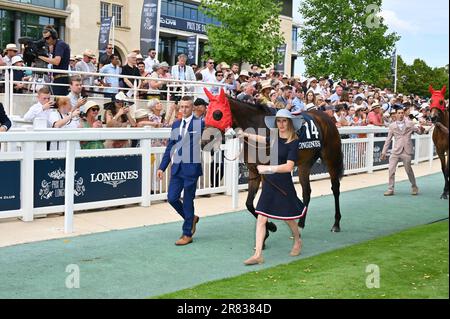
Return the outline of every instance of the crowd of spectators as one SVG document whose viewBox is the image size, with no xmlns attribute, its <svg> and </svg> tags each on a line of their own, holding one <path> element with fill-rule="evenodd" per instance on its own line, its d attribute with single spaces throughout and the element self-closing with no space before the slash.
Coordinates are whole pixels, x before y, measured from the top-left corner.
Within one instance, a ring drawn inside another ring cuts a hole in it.
<svg viewBox="0 0 450 319">
<path fill-rule="evenodd" d="M 46 119 L 50 128 L 74 127 L 95 128 L 104 126 L 117 128 L 149 126 L 155 128 L 170 127 L 175 120 L 181 118 L 177 102 L 183 95 L 195 95 L 195 116 L 205 117 L 209 101 L 203 90 L 207 86 L 213 94 L 218 94 L 222 87 L 229 96 L 246 103 L 263 104 L 275 109 L 286 109 L 296 116 L 305 112 L 326 112 L 337 127 L 358 126 L 389 126 L 395 119 L 395 109 L 404 108 L 408 119 L 423 125 L 429 124 L 430 109 L 427 98 L 414 95 L 397 94 L 386 88 L 382 89 L 365 82 L 346 79 L 335 81 L 327 76 L 315 77 L 289 76 L 273 69 L 264 69 L 252 64 L 247 71 L 236 63 L 218 62 L 211 58 L 206 60 L 203 68 L 196 64 L 187 65 L 187 55 L 180 54 L 175 65 L 171 66 L 165 61 L 159 62 L 154 48 L 149 50 L 145 59 L 139 50 L 130 52 L 123 63 L 112 45 L 108 45 L 105 53 L 97 57 L 92 50 L 87 49 L 80 55 L 72 56 L 69 45 L 59 39 L 57 33 L 50 25 L 43 30 L 43 36 L 48 46 L 49 57 L 39 57 L 49 68 L 79 72 L 97 73 L 98 76 L 89 75 L 53 74 L 48 85 L 42 85 L 39 89 L 26 83 L 35 79 L 30 72 L 14 70 L 14 93 L 26 93 L 33 89 L 37 91 L 37 103 L 30 107 L 23 119 L 31 122 L 38 118 Z M 0 61 L 0 65 L 24 66 L 24 61 L 19 48 L 14 44 L 8 44 Z M 133 141 L 99 141 L 80 144 L 84 148 L 114 148 L 131 146 Z M 133 98 L 148 101 L 147 108 L 131 112 L 130 105 Z M 100 94 L 112 101 L 100 106 L 89 99 Z M 174 80 L 189 81 L 182 89 Z M 62 149 L 61 145 L 51 145 L 49 149 Z M 155 146 L 163 146 L 165 141 L 155 141 Z M 120 78 L 116 75 L 131 76 L 131 78 Z M 168 94 L 168 85 L 174 87 Z M 54 101 L 51 96 L 57 96 Z"/>
</svg>

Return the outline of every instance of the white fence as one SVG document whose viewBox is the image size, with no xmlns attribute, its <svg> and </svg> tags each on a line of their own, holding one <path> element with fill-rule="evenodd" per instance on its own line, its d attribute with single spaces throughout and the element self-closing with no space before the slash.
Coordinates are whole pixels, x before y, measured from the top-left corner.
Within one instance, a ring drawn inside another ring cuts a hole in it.
<svg viewBox="0 0 450 319">
<path fill-rule="evenodd" d="M 0 134 L 0 142 L 2 146 L 0 152 L 0 162 L 20 162 L 20 209 L 0 211 L 0 218 L 18 217 L 27 222 L 32 221 L 37 216 L 65 212 L 65 231 L 69 233 L 73 231 L 73 211 L 78 211 L 133 204 L 139 204 L 144 207 L 149 207 L 153 201 L 163 200 L 167 199 L 167 187 L 169 183 L 170 169 L 166 173 L 164 181 L 158 181 L 155 175 L 165 149 L 152 147 L 152 139 L 169 139 L 171 129 L 87 129 L 75 130 L 53 129 L 37 130 L 27 129 L 15 129 L 7 133 Z M 74 204 L 75 166 L 75 159 L 102 158 L 106 161 L 111 158 L 123 156 L 140 156 L 140 169 L 141 175 L 140 196 Z M 199 179 L 197 195 L 216 194 L 225 193 L 231 197 L 231 209 L 238 209 L 238 191 L 249 187 L 244 183 L 239 184 L 239 180 L 244 174 L 240 171 L 239 160 L 232 162 L 223 160 L 224 155 L 228 158 L 235 158 L 239 148 L 238 140 L 227 139 L 221 150 L 214 154 L 202 152 L 202 161 L 204 176 Z M 367 134 L 366 138 L 357 138 L 343 139 L 345 174 L 351 174 L 367 172 L 371 173 L 375 170 L 384 169 L 389 165 L 380 161 L 381 149 L 386 137 L 375 137 L 375 133 L 388 133 L 386 128 L 346 128 L 340 130 L 341 134 Z M 35 170 L 35 160 L 56 160 L 65 158 L 64 205 L 36 208 L 34 202 L 36 193 Z M 76 150 L 76 144 L 80 141 L 113 140 L 127 140 L 129 139 L 140 140 L 140 148 L 89 150 Z M 434 147 L 430 135 L 415 136 L 415 149 L 414 164 L 428 160 L 431 164 L 434 158 Z M 48 141 L 67 141 L 66 151 L 46 151 L 40 146 Z M 329 177 L 323 170 L 318 173 L 313 171 L 312 180 Z M 298 177 L 293 179 L 298 182 Z M 1 181 L 5 184 L 9 181 Z"/>
</svg>

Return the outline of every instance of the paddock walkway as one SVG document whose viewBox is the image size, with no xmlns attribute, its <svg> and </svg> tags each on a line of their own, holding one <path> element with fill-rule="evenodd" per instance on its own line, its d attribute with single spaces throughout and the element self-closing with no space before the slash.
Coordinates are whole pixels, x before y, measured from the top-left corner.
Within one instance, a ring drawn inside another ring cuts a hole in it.
<svg viewBox="0 0 450 319">
<path fill-rule="evenodd" d="M 0 298 L 145 298 L 188 288 L 203 283 L 291 262 L 298 259 L 288 256 L 292 244 L 287 226 L 279 222 L 279 231 L 270 238 L 265 256 L 267 261 L 264 265 L 253 268 L 245 267 L 242 262 L 253 252 L 254 234 L 254 218 L 247 213 L 243 212 L 220 214 L 222 207 L 218 198 L 200 200 L 211 201 L 217 215 L 202 219 L 194 244 L 186 247 L 175 247 L 174 242 L 179 235 L 181 223 L 164 220 L 162 224 L 63 239 L 59 232 L 60 239 L 0 248 Z M 385 184 L 367 187 L 377 179 L 385 178 L 386 172 L 356 176 L 359 189 L 347 191 L 342 194 L 343 233 L 333 234 L 329 231 L 333 221 L 333 196 L 322 196 L 312 201 L 307 227 L 303 233 L 304 244 L 303 258 L 311 256 L 400 231 L 418 225 L 425 224 L 448 218 L 448 201 L 439 200 L 443 185 L 441 174 L 429 174 L 429 167 L 416 168 L 416 172 L 423 171 L 418 181 L 422 194 L 416 197 L 410 196 L 410 184 L 404 181 L 398 184 L 396 197 L 384 198 Z M 66 289 L 65 282 L 69 274 L 65 272 L 68 265 L 77 265 L 80 269 L 80 289 Z M 371 261 L 362 261 L 361 281 L 365 282 L 365 266 Z M 14 225 L 17 229 L 16 236 L 21 236 L 24 230 Z M 5 222 L 1 226 L 2 230 L 9 223 Z M 105 227 L 111 227 L 115 224 L 110 222 Z M 344 181 L 344 191 L 349 188 Z M 319 189 L 318 182 L 312 187 Z M 151 209 L 167 206 L 162 204 Z M 120 216 L 124 211 L 114 212 Z M 347 183 L 354 178 L 349 176 Z M 36 223 L 42 223 L 47 220 L 40 220 Z M 138 211 L 133 216 L 140 216 Z M 28 226 L 34 224 L 20 224 Z"/>
<path fill-rule="evenodd" d="M 25 223 L 16 219 L 0 220 L 0 247 L 8 246 L 45 240 L 73 237 L 90 234 L 141 227 L 176 222 L 181 220 L 169 205 L 164 202 L 154 204 L 149 208 L 134 206 L 113 210 L 76 213 L 74 220 L 75 233 L 68 235 L 64 234 L 64 216 L 55 215 L 29 223 Z M 209 198 L 199 198 L 195 200 L 196 212 L 199 216 L 204 217 L 232 213 L 231 204 L 231 197 L 220 195 Z M 372 174 L 363 174 L 348 176 L 342 180 L 342 191 L 354 190 L 367 187 L 387 184 L 388 177 L 386 169 Z M 329 180 L 312 181 L 312 197 L 315 198 L 332 194 Z M 429 163 L 422 163 L 413 168 L 418 177 L 440 172 L 440 165 L 437 159 L 430 168 Z M 236 211 L 246 210 L 245 203 L 247 193 L 242 191 L 239 195 L 239 207 Z M 397 181 L 407 180 L 407 176 L 403 168 L 399 168 L 397 175 Z M 443 188 L 443 177 L 437 183 L 439 187 Z M 332 219 L 334 209 L 330 209 L 329 215 Z M 301 195 L 301 186 L 297 185 L 297 190 Z M 172 235 L 176 239 L 179 234 L 177 233 Z M 380 195 L 386 190 L 382 189 Z"/>
</svg>

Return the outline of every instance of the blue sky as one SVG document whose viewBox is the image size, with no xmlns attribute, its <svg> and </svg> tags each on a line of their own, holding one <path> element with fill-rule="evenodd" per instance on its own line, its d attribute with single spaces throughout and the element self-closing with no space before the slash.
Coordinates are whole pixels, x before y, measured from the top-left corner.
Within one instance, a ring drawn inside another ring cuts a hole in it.
<svg viewBox="0 0 450 319">
<path fill-rule="evenodd" d="M 397 44 L 397 50 L 407 64 L 411 64 L 417 58 L 424 60 L 429 66 L 436 67 L 444 66 L 449 63 L 449 5 L 448 0 L 383 0 L 382 11 L 382 15 L 385 19 L 385 23 L 389 26 L 390 30 L 398 33 L 402 37 Z M 296 63 L 295 74 L 304 74 L 304 65 L 300 56 Z M 300 0 L 293 0 L 294 4 L 294 20 L 301 22 L 301 18 L 298 11 Z"/>
</svg>

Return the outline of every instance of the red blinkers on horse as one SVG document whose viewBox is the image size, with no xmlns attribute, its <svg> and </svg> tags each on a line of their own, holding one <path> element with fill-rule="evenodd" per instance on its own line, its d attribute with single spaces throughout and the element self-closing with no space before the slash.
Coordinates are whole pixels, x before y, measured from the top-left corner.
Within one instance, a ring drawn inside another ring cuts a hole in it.
<svg viewBox="0 0 450 319">
<path fill-rule="evenodd" d="M 430 103 L 432 123 L 437 124 L 433 133 L 433 141 L 436 147 L 437 152 L 441 162 L 441 166 L 445 181 L 444 191 L 440 199 L 448 199 L 449 193 L 449 165 L 448 161 L 449 149 L 448 130 L 449 126 L 449 115 L 448 108 L 446 108 L 444 96 L 446 92 L 446 85 L 440 90 L 434 90 L 430 84 L 429 90 L 432 95 Z M 440 128 L 441 125 L 445 128 Z"/>
<path fill-rule="evenodd" d="M 205 88 L 204 90 L 210 102 L 207 113 L 205 119 L 205 123 L 206 127 L 213 127 L 218 129 L 222 131 L 222 133 L 226 132 L 230 128 L 232 127 L 233 118 L 229 102 L 224 90 L 221 88 L 219 96 L 214 96 L 210 91 Z"/>
</svg>

